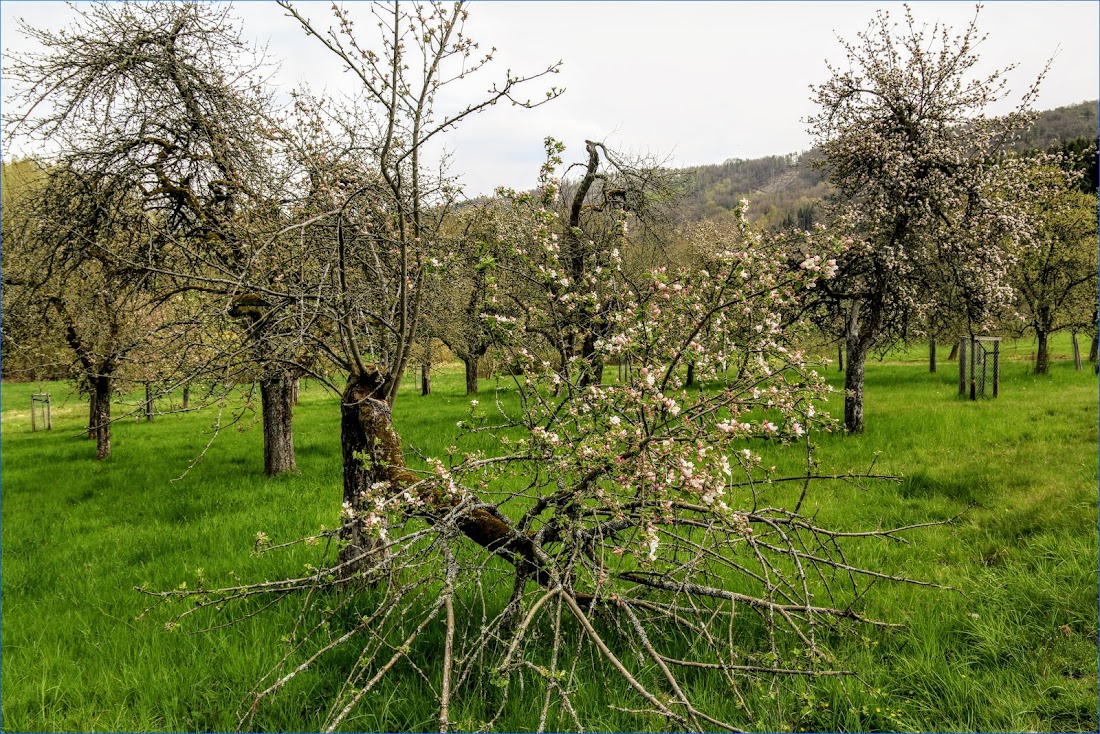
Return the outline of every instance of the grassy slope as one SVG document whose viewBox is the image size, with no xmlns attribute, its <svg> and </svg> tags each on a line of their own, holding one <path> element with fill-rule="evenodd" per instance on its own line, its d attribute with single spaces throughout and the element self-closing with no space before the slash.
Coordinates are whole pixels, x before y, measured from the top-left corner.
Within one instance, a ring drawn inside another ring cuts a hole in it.
<svg viewBox="0 0 1100 734">
<path fill-rule="evenodd" d="M 908 626 L 896 632 L 863 631 L 862 638 L 834 643 L 842 666 L 860 670 L 862 682 L 835 679 L 785 686 L 776 696 L 766 686 L 745 691 L 756 720 L 741 720 L 750 728 L 806 730 L 1097 730 L 1097 386 L 1093 374 L 1057 360 L 1048 378 L 1027 374 L 1029 345 L 1008 345 L 1000 399 L 972 404 L 955 400 L 956 366 L 947 362 L 929 376 L 920 350 L 868 367 L 867 434 L 854 438 L 823 436 L 819 457 L 824 469 L 864 468 L 878 450 L 877 470 L 905 476 L 901 484 L 821 486 L 809 499 L 823 520 L 852 529 L 938 520 L 974 506 L 951 526 L 917 531 L 909 544 L 863 543 L 851 557 L 866 565 L 954 586 L 960 593 L 880 584 L 865 597 L 868 612 Z M 77 438 L 87 407 L 61 385 L 3 385 L 3 729 L 8 730 L 221 730 L 234 728 L 236 709 L 252 685 L 277 661 L 293 606 L 204 636 L 164 631 L 162 610 L 137 619 L 146 601 L 131 589 L 142 583 L 158 589 L 197 583 L 197 568 L 211 585 L 229 582 L 232 570 L 249 580 L 296 572 L 316 554 L 310 549 L 257 558 L 248 553 L 257 530 L 283 541 L 336 522 L 339 486 L 338 421 L 332 397 L 313 387 L 305 391 L 295 419 L 300 475 L 267 481 L 261 474 L 261 433 L 225 428 L 202 462 L 181 482 L 170 482 L 203 447 L 214 413 L 165 416 L 152 423 L 123 421 L 114 428 L 114 456 L 96 465 L 90 442 Z M 460 372 L 437 374 L 435 395 L 424 400 L 410 391 L 398 404 L 398 426 L 406 440 L 424 452 L 438 454 L 453 441 L 454 423 L 467 413 Z M 315 729 L 334 678 L 322 667 L 264 709 L 256 725 L 277 730 Z M 382 690 L 349 726 L 362 730 L 432 727 L 430 706 L 421 705 L 414 688 Z M 580 703 L 608 730 L 639 726 L 601 708 L 625 693 L 602 687 L 594 671 Z M 55 431 L 31 434 L 28 395 L 45 387 L 54 394 Z M 529 727 L 521 704 L 499 724 L 514 730 Z M 720 687 L 701 679 L 697 690 L 719 700 L 729 697 Z M 466 702 L 468 722 L 482 714 L 475 702 Z M 776 463 L 799 460 L 777 452 Z"/>
</svg>

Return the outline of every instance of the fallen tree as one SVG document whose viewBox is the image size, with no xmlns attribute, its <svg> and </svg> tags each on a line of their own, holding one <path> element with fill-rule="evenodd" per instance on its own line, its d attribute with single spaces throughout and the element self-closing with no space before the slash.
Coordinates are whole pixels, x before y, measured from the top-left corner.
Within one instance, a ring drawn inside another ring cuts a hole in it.
<svg viewBox="0 0 1100 734">
<path fill-rule="evenodd" d="M 749 710 L 732 722 L 691 682 L 714 675 L 736 700 L 754 680 L 849 675 L 834 664 L 824 638 L 855 625 L 890 626 L 859 611 L 858 600 L 877 581 L 924 583 L 849 562 L 845 547 L 871 539 L 898 541 L 904 528 L 836 531 L 801 513 L 814 482 L 883 479 L 869 473 L 822 476 L 815 468 L 811 435 L 836 425 L 822 408 L 831 393 L 806 357 L 789 343 L 784 318 L 833 266 L 811 254 L 817 245 L 808 233 L 767 238 L 742 223 L 722 248 L 709 248 L 706 268 L 689 271 L 652 270 L 644 280 L 629 281 L 615 263 L 600 272 L 600 292 L 617 294 L 606 337 L 594 341 L 597 359 L 629 352 L 637 367 L 623 383 L 581 385 L 577 365 L 543 362 L 520 321 L 492 318 L 499 342 L 517 366 L 514 384 L 498 393 L 492 416 L 475 400 L 464 428 L 496 437 L 499 455 L 454 452 L 416 471 L 407 466 L 385 400 L 367 393 L 344 396 L 369 447 L 360 456 L 372 482 L 344 511 L 344 527 L 305 540 L 326 545 L 325 561 L 301 577 L 214 589 L 148 591 L 160 602 L 187 599 L 194 603 L 169 624 L 206 611 L 249 616 L 282 599 L 302 606 L 283 661 L 251 693 L 241 713 L 240 727 L 251 728 L 261 703 L 330 656 L 352 655 L 343 683 L 328 702 L 325 730 L 336 729 L 391 677 L 412 674 L 436 700 L 439 729 L 494 728 L 519 689 L 535 688 L 542 707 L 528 713 L 530 729 L 587 728 L 575 695 L 585 667 L 596 664 L 634 698 L 613 704 L 645 724 L 689 730 L 737 730 L 753 721 Z M 547 167 L 540 192 L 514 197 L 517 220 L 531 223 L 536 247 L 529 282 L 550 278 L 557 250 L 544 222 L 557 187 Z M 773 443 L 805 454 L 804 472 L 783 476 L 761 458 Z M 687 390 L 683 377 L 690 357 L 699 388 Z M 531 301 L 531 309 L 545 308 L 556 296 L 547 281 L 543 301 Z"/>
</svg>

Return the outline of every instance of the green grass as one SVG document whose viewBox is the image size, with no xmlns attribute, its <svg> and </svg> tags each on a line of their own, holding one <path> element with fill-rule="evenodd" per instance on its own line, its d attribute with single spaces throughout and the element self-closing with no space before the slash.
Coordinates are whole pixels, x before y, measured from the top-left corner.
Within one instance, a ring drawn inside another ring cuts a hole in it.
<svg viewBox="0 0 1100 734">
<path fill-rule="evenodd" d="M 804 508 L 830 524 L 853 529 L 934 521 L 967 511 L 952 524 L 913 532 L 908 545 L 866 540 L 850 551 L 854 562 L 951 586 L 958 592 L 878 583 L 862 601 L 869 615 L 907 625 L 898 631 L 863 630 L 855 638 L 831 640 L 840 666 L 860 671 L 860 680 L 830 679 L 743 690 L 754 716 L 750 722 L 730 705 L 723 715 L 756 730 L 1097 730 L 1097 381 L 1090 369 L 1078 373 L 1067 359 L 1054 359 L 1050 376 L 1030 375 L 1030 343 L 1006 343 L 1000 398 L 974 403 L 957 400 L 957 366 L 942 357 L 938 374 L 929 374 L 921 348 L 868 364 L 865 435 L 818 437 L 822 470 L 865 469 L 878 451 L 875 471 L 903 476 L 901 483 L 819 486 Z M 316 558 L 316 548 L 255 557 L 249 553 L 258 530 L 284 541 L 336 524 L 341 489 L 336 399 L 310 384 L 294 416 L 299 475 L 269 480 L 262 475 L 261 431 L 227 427 L 183 481 L 173 482 L 206 444 L 216 411 L 158 417 L 153 423 L 128 419 L 114 426 L 112 457 L 97 464 L 92 443 L 80 436 L 87 405 L 63 384 L 4 384 L 2 396 L 3 730 L 225 730 L 235 728 L 238 709 L 254 683 L 278 660 L 297 609 L 291 603 L 233 627 L 198 635 L 163 628 L 171 613 L 161 608 L 138 619 L 149 600 L 133 591 L 138 584 L 162 589 L 198 583 L 198 568 L 208 585 L 294 574 Z M 469 413 L 460 370 L 436 372 L 432 397 L 422 398 L 410 387 L 397 404 L 396 426 L 412 449 L 438 456 L 455 440 L 455 423 Z M 308 674 L 264 707 L 254 726 L 270 730 L 316 729 L 325 715 L 325 696 L 343 679 L 336 659 Z M 436 725 L 419 676 L 411 674 L 380 690 L 345 726 L 350 730 L 428 729 Z M 606 708 L 608 702 L 629 706 L 629 695 L 595 669 L 583 672 L 578 704 L 595 728 L 614 730 L 668 726 L 659 720 L 640 721 Z M 54 396 L 54 431 L 30 432 L 29 394 L 46 390 Z M 497 726 L 513 730 L 528 729 L 542 698 L 517 697 Z M 713 676 L 687 679 L 695 694 L 721 704 L 731 698 Z M 475 725 L 486 716 L 482 700 L 457 700 L 457 719 Z M 774 463 L 796 467 L 802 457 L 774 451 Z M 1053 342 L 1055 357 L 1068 353 L 1068 337 Z M 769 500 L 789 498 L 791 490 L 776 485 Z"/>
</svg>

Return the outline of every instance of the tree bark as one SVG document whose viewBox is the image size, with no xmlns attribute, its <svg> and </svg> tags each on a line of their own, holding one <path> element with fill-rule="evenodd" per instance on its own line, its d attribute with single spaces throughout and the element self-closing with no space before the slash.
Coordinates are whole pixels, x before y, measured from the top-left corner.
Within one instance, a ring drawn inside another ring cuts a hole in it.
<svg viewBox="0 0 1100 734">
<path fill-rule="evenodd" d="M 1088 361 L 1095 363 L 1098 359 L 1098 350 L 1100 350 L 1100 338 L 1097 336 L 1092 336 L 1088 360 Z"/>
<path fill-rule="evenodd" d="M 951 350 L 947 358 L 948 361 L 953 361 L 957 358 L 959 349 L 959 345 L 957 341 L 953 342 Z"/>
<path fill-rule="evenodd" d="M 87 439 L 91 440 L 95 440 L 97 436 L 96 428 L 97 422 L 97 393 L 93 382 L 89 387 L 89 415 L 87 431 Z"/>
<path fill-rule="evenodd" d="M 147 381 L 144 383 L 145 393 L 145 413 L 147 422 L 152 422 L 154 419 L 154 403 L 151 382 Z"/>
<path fill-rule="evenodd" d="M 845 371 L 845 428 L 848 434 L 858 434 L 864 431 L 864 403 L 863 399 L 864 385 L 864 375 L 867 349 L 860 346 L 858 338 L 854 344 L 850 340 L 847 346 L 847 367 Z"/>
<path fill-rule="evenodd" d="M 595 326 L 590 324 L 582 344 L 580 368 L 581 372 L 579 376 L 578 385 L 583 388 L 592 385 L 602 384 L 603 362 L 597 353 L 596 344 L 599 338 Z"/>
<path fill-rule="evenodd" d="M 929 369 L 930 373 L 936 373 L 937 364 L 936 360 L 937 356 L 936 350 L 937 346 L 934 338 L 929 341 Z"/>
<path fill-rule="evenodd" d="M 598 144 L 593 141 L 585 141 L 588 160 L 586 170 L 573 196 L 566 232 L 570 255 L 569 259 L 570 277 L 575 289 L 584 282 L 586 273 L 586 257 L 592 255 L 584 238 L 579 235 L 584 203 L 592 186 L 597 179 L 599 161 Z M 602 382 L 603 363 L 596 353 L 596 343 L 599 337 L 595 319 L 598 310 L 583 306 L 576 314 L 575 328 L 578 335 L 582 335 L 579 367 L 580 373 L 577 377 L 577 385 L 582 388 Z M 572 354 L 563 354 L 563 362 L 567 362 Z M 575 345 L 571 336 L 568 340 L 572 349 Z"/>
<path fill-rule="evenodd" d="M 1077 371 L 1081 371 L 1082 367 L 1081 351 L 1078 336 L 1076 332 L 1071 334 L 1075 369 Z"/>
<path fill-rule="evenodd" d="M 466 386 L 466 395 L 478 395 L 478 371 L 479 355 L 469 355 L 462 358 L 465 366 Z"/>
<path fill-rule="evenodd" d="M 427 396 L 431 394 L 431 374 L 430 376 L 431 365 L 427 363 L 422 363 L 421 368 L 421 396 Z"/>
<path fill-rule="evenodd" d="M 1048 333 L 1045 331 L 1037 331 L 1038 346 L 1036 355 L 1035 374 L 1048 374 L 1049 365 L 1048 344 Z"/>
<path fill-rule="evenodd" d="M 91 422 L 96 438 L 96 460 L 104 460 L 109 456 L 111 449 L 110 433 L 111 419 L 111 407 L 110 403 L 111 385 L 111 377 L 107 375 L 97 375 L 91 382 L 92 396 L 92 412 Z"/>
<path fill-rule="evenodd" d="M 366 500 L 381 492 L 386 495 L 396 493 L 420 478 L 407 469 L 399 437 L 393 426 L 390 408 L 384 398 L 384 380 L 377 372 L 350 375 L 341 403 L 341 440 L 344 475 L 343 499 L 346 507 L 357 513 L 370 508 Z M 462 514 L 455 522 L 459 530 L 478 545 L 507 560 L 534 581 L 545 584 L 548 578 L 538 559 L 533 539 L 517 530 L 505 516 L 491 508 L 477 508 Z M 372 567 L 379 568 L 382 542 L 370 533 L 358 516 L 344 520 L 340 536 L 344 543 L 339 552 L 340 572 L 343 578 L 351 578 Z M 417 513 L 433 524 L 449 514 L 460 498 L 449 495 L 425 497 L 425 506 Z"/>
<path fill-rule="evenodd" d="M 685 385 L 687 387 L 692 387 L 695 383 L 695 364 L 692 362 L 687 364 L 687 371 Z"/>
<path fill-rule="evenodd" d="M 496 368 L 496 363 L 494 359 L 486 357 L 489 349 L 481 349 L 479 359 L 479 379 L 493 379 Z"/>
<path fill-rule="evenodd" d="M 291 381 L 291 405 L 296 406 L 298 405 L 300 394 L 300 385 L 301 379 L 299 375 L 295 374 Z"/>
<path fill-rule="evenodd" d="M 953 349 L 957 352 L 958 358 L 959 386 L 959 397 L 966 397 L 967 381 L 967 356 L 969 348 L 969 338 L 964 336 L 959 338 L 959 344 Z"/>
<path fill-rule="evenodd" d="M 859 314 L 861 303 L 858 299 L 852 303 L 847 326 L 846 337 L 847 365 L 845 372 L 845 403 L 844 416 L 846 432 L 850 434 L 861 434 L 864 430 L 864 375 L 866 358 L 872 341 L 869 336 L 861 332 Z"/>
<path fill-rule="evenodd" d="M 845 367 L 844 356 L 844 351 L 845 345 L 842 343 L 838 343 L 838 372 L 844 372 Z"/>
<path fill-rule="evenodd" d="M 182 408 L 185 410 L 189 409 L 190 388 L 189 384 L 183 386 L 182 395 Z"/>
<path fill-rule="evenodd" d="M 392 425 L 390 406 L 385 398 L 385 382 L 376 371 L 350 375 L 341 400 L 341 447 L 343 467 L 343 501 L 345 509 L 358 513 L 377 482 L 390 482 L 400 477 L 405 465 L 399 439 Z M 343 578 L 354 577 L 376 562 L 371 556 L 380 546 L 379 540 L 369 535 L 361 519 L 344 517 L 340 535 L 345 544 L 341 547 L 338 558 Z"/>
<path fill-rule="evenodd" d="M 264 471 L 270 477 L 297 470 L 293 442 L 293 380 L 285 369 L 274 369 L 262 380 L 260 385 L 263 425 L 264 453 Z"/>
</svg>

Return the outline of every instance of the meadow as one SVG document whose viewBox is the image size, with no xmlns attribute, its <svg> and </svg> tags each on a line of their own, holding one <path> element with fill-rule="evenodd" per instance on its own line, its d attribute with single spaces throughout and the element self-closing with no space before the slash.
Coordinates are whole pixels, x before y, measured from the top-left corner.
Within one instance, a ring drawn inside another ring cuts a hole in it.
<svg viewBox="0 0 1100 734">
<path fill-rule="evenodd" d="M 1066 338 L 1054 340 L 1051 374 L 1039 377 L 1030 372 L 1033 343 L 1005 342 L 999 399 L 971 402 L 957 398 L 957 365 L 941 357 L 938 373 L 929 374 L 924 349 L 895 353 L 867 365 L 866 433 L 818 437 L 822 472 L 867 469 L 901 478 L 864 487 L 835 483 L 812 488 L 806 509 L 834 527 L 855 530 L 957 519 L 907 534 L 908 543 L 865 541 L 852 550 L 852 561 L 946 586 L 952 590 L 878 583 L 860 601 L 869 615 L 905 626 L 896 630 L 865 629 L 830 642 L 838 664 L 859 676 L 756 685 L 745 695 L 753 718 L 732 708 L 726 717 L 749 729 L 801 731 L 1097 731 L 1097 379 L 1090 366 L 1075 372 Z M 200 462 L 179 479 L 208 443 L 217 409 L 119 421 L 113 428 L 113 455 L 100 464 L 81 430 L 87 420 L 87 403 L 64 383 L 4 383 L 2 390 L 2 728 L 6 731 L 231 731 L 252 687 L 279 659 L 298 610 L 293 601 L 232 625 L 193 635 L 203 624 L 168 631 L 165 624 L 178 609 L 146 609 L 153 600 L 133 588 L 163 589 L 282 577 L 317 559 L 318 550 L 305 547 L 259 556 L 251 553 L 258 531 L 278 543 L 336 525 L 340 500 L 339 419 L 334 396 L 306 382 L 294 418 L 299 473 L 270 480 L 262 474 L 262 436 L 253 416 L 223 428 Z M 415 464 L 417 455 L 443 455 L 469 409 L 461 369 L 436 370 L 433 395 L 422 398 L 408 379 L 394 419 Z M 343 678 L 334 664 L 314 669 L 260 710 L 255 729 L 312 731 L 324 717 L 326 696 Z M 383 687 L 343 727 L 347 730 L 430 730 L 439 725 L 412 685 Z M 640 723 L 606 706 L 627 694 L 593 672 L 577 700 L 600 729 L 635 729 Z M 53 395 L 53 431 L 30 432 L 29 395 L 46 390 Z M 520 698 L 497 726 L 522 731 L 533 724 Z M 459 719 L 473 729 L 483 718 L 480 701 L 458 701 Z M 803 461 L 800 451 L 774 451 L 775 463 Z M 482 380 L 481 403 L 490 403 L 495 380 Z M 829 367 L 830 383 L 841 386 L 843 376 Z"/>
</svg>

